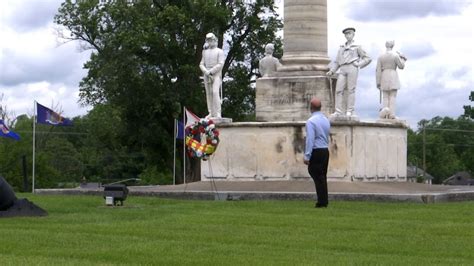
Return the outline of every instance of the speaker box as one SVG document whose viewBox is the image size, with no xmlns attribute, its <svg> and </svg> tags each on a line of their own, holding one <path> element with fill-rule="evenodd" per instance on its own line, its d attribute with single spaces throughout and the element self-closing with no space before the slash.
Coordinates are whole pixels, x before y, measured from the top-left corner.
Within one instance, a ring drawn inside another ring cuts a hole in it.
<svg viewBox="0 0 474 266">
<path fill-rule="evenodd" d="M 0 176 L 0 211 L 5 210 L 12 206 L 17 199 L 14 192 L 12 188 L 2 176 Z"/>
</svg>

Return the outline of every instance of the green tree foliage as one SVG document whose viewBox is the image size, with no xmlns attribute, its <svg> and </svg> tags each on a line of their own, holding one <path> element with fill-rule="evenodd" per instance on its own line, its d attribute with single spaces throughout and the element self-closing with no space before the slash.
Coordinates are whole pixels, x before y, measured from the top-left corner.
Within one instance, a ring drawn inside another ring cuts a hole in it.
<svg viewBox="0 0 474 266">
<path fill-rule="evenodd" d="M 464 116 L 470 118 L 470 119 L 474 119 L 474 107 L 469 105 L 468 105 L 463 106 L 463 107 L 465 111 Z M 474 100 L 474 91 L 471 91 L 469 98 L 469 99 L 472 103 Z"/>
<path fill-rule="evenodd" d="M 97 0 L 70 1 L 66 0 L 59 9 L 54 21 L 65 28 L 63 38 L 80 42 L 83 47 L 92 50 L 90 60 L 84 65 L 89 74 L 80 82 L 80 97 L 83 104 L 96 106 L 106 104 L 115 111 L 120 123 L 115 133 L 114 144 L 110 149 L 110 161 L 120 160 L 120 153 L 137 154 L 144 166 L 137 167 L 137 173 L 149 167 L 147 174 L 172 168 L 173 119 L 179 117 L 183 106 L 202 116 L 206 115 L 204 87 L 200 78 L 199 64 L 206 33 L 213 32 L 219 37 L 219 46 L 225 50 L 226 58 L 223 70 L 224 77 L 223 94 L 223 114 L 237 121 L 250 118 L 254 113 L 254 84 L 258 67 L 258 59 L 264 56 L 264 45 L 272 41 L 281 51 L 281 40 L 274 34 L 283 26 L 274 8 L 274 0 L 264 0 L 251 2 L 224 0 L 220 1 L 140 0 L 131 4 L 126 1 L 113 1 L 99 5 Z M 98 167 L 87 164 L 87 169 L 99 176 Z M 108 123 L 103 119 L 97 123 Z M 109 169 L 113 172 L 119 169 Z"/>
<path fill-rule="evenodd" d="M 76 185 L 85 178 L 89 181 L 106 183 L 131 178 L 137 178 L 145 168 L 143 153 L 130 153 L 127 148 L 120 144 L 120 131 L 125 130 L 122 126 L 119 112 L 109 105 L 99 104 L 85 116 L 73 118 L 73 127 L 59 127 L 36 124 L 35 175 L 35 188 L 41 188 Z M 15 141 L 5 138 L 0 138 L 0 174 L 6 177 L 9 183 L 17 190 L 23 188 L 23 172 L 22 157 L 25 156 L 26 162 L 28 185 L 31 189 L 32 168 L 33 120 L 24 114 L 17 118 L 12 130 L 20 135 L 21 141 Z M 157 180 L 150 177 L 144 181 L 155 185 L 157 181 L 168 182 L 165 177 L 166 173 L 161 172 Z"/>
<path fill-rule="evenodd" d="M 21 116 L 16 119 L 15 125 L 10 125 L 10 130 L 15 131 L 19 136 L 20 134 L 21 141 L 16 141 L 6 138 L 0 138 L 0 175 L 4 176 L 13 187 L 18 190 L 23 187 L 22 156 L 27 156 L 28 159 L 27 164 L 31 166 L 31 150 L 32 144 L 30 135 L 18 131 L 26 129 L 31 132 L 31 123 L 28 124 L 29 120 L 27 116 Z"/>
<path fill-rule="evenodd" d="M 78 145 L 82 159 L 85 165 L 83 174 L 86 179 L 90 181 L 103 181 L 108 179 L 113 180 L 136 178 L 138 174 L 143 168 L 143 155 L 140 153 L 134 153 L 128 152 L 128 149 L 121 144 L 121 136 L 128 132 L 122 121 L 120 111 L 107 104 L 98 104 L 85 116 L 74 120 L 76 130 L 83 132 L 85 136 L 78 138 L 73 138 L 79 141 Z"/>
<path fill-rule="evenodd" d="M 418 124 L 418 130 L 415 132 L 409 129 L 408 136 L 408 161 L 414 165 L 417 165 L 422 168 L 423 164 L 423 127 L 425 127 L 426 169 L 435 179 L 433 182 L 440 183 L 448 177 L 459 171 L 467 170 L 474 175 L 474 121 L 464 116 L 455 119 L 448 117 L 441 117 L 437 116 L 429 120 L 421 120 Z"/>
<path fill-rule="evenodd" d="M 77 180 L 78 176 L 81 172 L 81 163 L 77 152 L 73 145 L 64 138 L 59 135 L 55 135 L 51 126 L 37 125 L 36 144 L 36 168 L 35 166 L 36 187 L 55 187 L 60 182 Z M 16 118 L 16 124 L 10 129 L 20 135 L 21 141 L 14 141 L 4 138 L 0 139 L 0 170 L 0 174 L 4 175 L 12 186 L 17 190 L 23 187 L 23 174 L 22 157 L 25 156 L 26 160 L 26 172 L 28 179 L 28 186 L 31 187 L 33 134 L 32 133 L 32 119 L 25 115 L 22 115 Z"/>
</svg>

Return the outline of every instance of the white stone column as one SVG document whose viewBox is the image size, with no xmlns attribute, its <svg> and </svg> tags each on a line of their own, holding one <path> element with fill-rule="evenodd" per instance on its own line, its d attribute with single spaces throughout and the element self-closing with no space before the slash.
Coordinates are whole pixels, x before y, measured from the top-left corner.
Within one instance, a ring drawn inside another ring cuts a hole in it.
<svg viewBox="0 0 474 266">
<path fill-rule="evenodd" d="M 284 36 L 283 40 L 284 46 L 284 51 L 282 59 L 283 66 L 282 71 L 326 71 L 330 60 L 327 54 L 327 0 L 284 0 Z"/>
</svg>

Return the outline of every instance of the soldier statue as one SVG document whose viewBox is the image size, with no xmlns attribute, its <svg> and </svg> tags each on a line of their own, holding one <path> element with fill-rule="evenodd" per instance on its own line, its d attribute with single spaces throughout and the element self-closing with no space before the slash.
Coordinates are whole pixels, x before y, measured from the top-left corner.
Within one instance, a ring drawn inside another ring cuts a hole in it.
<svg viewBox="0 0 474 266">
<path fill-rule="evenodd" d="M 223 50 L 217 47 L 218 38 L 212 33 L 208 33 L 206 36 L 206 41 L 205 48 L 202 53 L 202 58 L 200 64 L 200 68 L 204 76 L 204 82 L 206 93 L 206 97 L 208 110 L 209 114 L 205 118 L 221 118 L 221 109 L 222 87 L 222 70 L 225 60 Z"/>
<path fill-rule="evenodd" d="M 354 113 L 355 97 L 355 92 L 359 69 L 363 68 L 371 62 L 371 58 L 367 54 L 360 45 L 355 44 L 353 39 L 355 34 L 355 28 L 347 28 L 342 31 L 348 41 L 345 44 L 340 46 L 336 60 L 327 75 L 331 76 L 339 70 L 337 77 L 335 101 L 335 111 L 331 116 L 331 118 L 344 116 L 344 112 L 346 117 L 356 117 Z"/>
<path fill-rule="evenodd" d="M 395 119 L 395 111 L 396 109 L 395 100 L 397 92 L 400 87 L 399 76 L 398 78 L 397 68 L 403 69 L 407 58 L 400 53 L 392 51 L 395 43 L 394 41 L 387 41 L 385 45 L 387 50 L 384 54 L 380 55 L 377 61 L 376 74 L 376 83 L 377 87 L 380 91 L 380 99 L 383 104 L 380 114 L 380 118 L 387 119 Z"/>
</svg>

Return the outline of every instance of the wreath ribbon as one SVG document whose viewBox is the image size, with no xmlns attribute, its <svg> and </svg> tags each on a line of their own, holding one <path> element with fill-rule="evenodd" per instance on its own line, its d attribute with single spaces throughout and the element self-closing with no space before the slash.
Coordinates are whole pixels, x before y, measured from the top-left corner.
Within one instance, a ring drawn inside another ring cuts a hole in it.
<svg viewBox="0 0 474 266">
<path fill-rule="evenodd" d="M 196 151 L 199 151 L 203 153 L 203 154 L 207 154 L 210 155 L 215 152 L 216 148 L 217 145 L 207 144 L 203 145 L 198 141 L 188 136 L 186 138 L 186 145 L 192 149 Z"/>
</svg>

